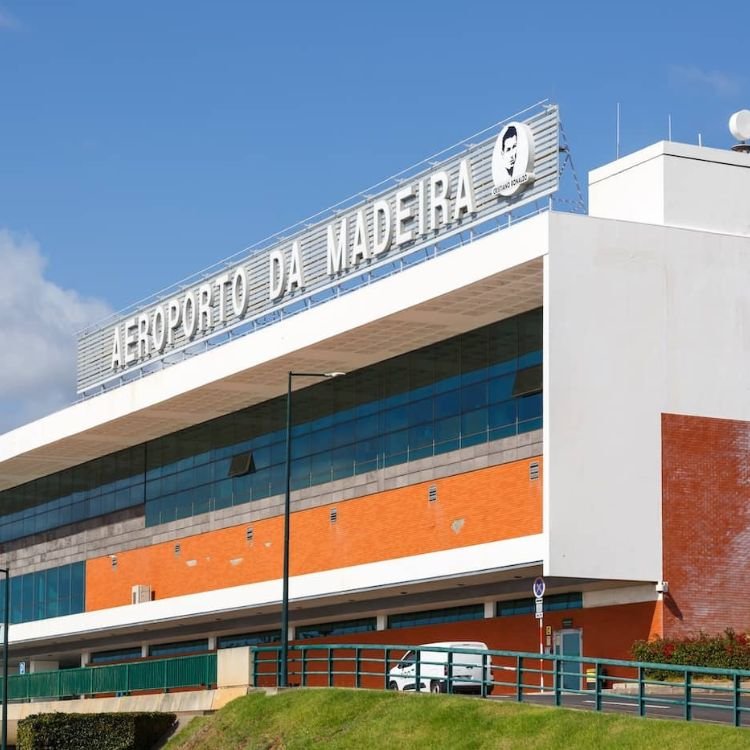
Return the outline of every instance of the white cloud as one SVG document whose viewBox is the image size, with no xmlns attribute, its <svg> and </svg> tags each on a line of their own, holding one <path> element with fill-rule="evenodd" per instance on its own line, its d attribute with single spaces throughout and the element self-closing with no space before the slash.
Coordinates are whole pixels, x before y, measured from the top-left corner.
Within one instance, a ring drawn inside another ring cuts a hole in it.
<svg viewBox="0 0 750 750">
<path fill-rule="evenodd" d="M 738 94 L 742 87 L 740 79 L 720 71 L 705 71 L 693 65 L 689 66 L 674 65 L 670 66 L 670 77 L 674 83 L 693 88 L 707 88 L 717 95 L 728 96 Z"/>
<path fill-rule="evenodd" d="M 38 244 L 30 237 L 16 235 L 0 228 L 0 433 L 69 404 L 75 399 L 75 368 L 76 346 L 75 333 L 89 323 L 108 315 L 111 311 L 105 303 L 94 299 L 85 299 L 73 290 L 65 290 L 44 278 L 46 261 L 40 252 Z"/>
</svg>

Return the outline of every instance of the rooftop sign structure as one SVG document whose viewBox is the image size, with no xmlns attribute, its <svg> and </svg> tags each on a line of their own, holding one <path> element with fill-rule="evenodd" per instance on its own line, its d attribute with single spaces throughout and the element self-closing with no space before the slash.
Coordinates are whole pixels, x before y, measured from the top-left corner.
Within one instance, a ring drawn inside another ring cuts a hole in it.
<svg viewBox="0 0 750 750">
<path fill-rule="evenodd" d="M 501 122 L 480 134 L 484 138 L 475 144 L 464 141 L 439 155 L 443 160 L 424 162 L 388 181 L 388 187 L 373 195 L 361 194 L 321 217 L 316 223 L 295 226 L 287 237 L 275 236 L 265 245 L 251 249 L 241 258 L 217 266 L 154 299 L 80 334 L 78 342 L 78 394 L 87 395 L 122 383 L 266 325 L 413 265 L 461 244 L 478 233 L 498 229 L 497 218 L 556 192 L 559 181 L 559 120 L 557 107 L 544 102 L 526 111 L 516 120 Z"/>
</svg>

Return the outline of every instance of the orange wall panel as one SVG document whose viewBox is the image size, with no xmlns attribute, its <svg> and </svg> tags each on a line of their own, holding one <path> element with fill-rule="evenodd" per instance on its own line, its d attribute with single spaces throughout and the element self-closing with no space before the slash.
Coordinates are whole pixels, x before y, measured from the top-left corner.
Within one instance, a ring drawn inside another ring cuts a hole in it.
<svg viewBox="0 0 750 750">
<path fill-rule="evenodd" d="M 529 459 L 517 461 L 293 513 L 291 524 L 291 575 L 302 574 L 536 534 L 542 532 L 542 480 L 529 481 Z M 95 610 L 129 603 L 133 584 L 150 584 L 157 599 L 280 578 L 282 565 L 283 521 L 282 516 L 252 522 L 253 541 L 246 541 L 246 523 L 117 554 L 115 567 L 109 555 L 86 561 L 86 610 Z M 437 486 L 437 502 L 428 503 L 428 488 Z M 329 514 L 332 507 L 337 509 L 337 522 L 330 523 Z M 540 465 L 541 478 L 542 458 L 534 458 Z"/>
</svg>

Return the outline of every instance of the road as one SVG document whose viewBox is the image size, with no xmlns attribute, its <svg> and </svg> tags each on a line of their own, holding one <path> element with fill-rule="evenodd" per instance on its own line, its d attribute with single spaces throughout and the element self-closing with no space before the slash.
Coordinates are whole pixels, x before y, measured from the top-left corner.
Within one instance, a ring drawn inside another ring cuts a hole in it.
<svg viewBox="0 0 750 750">
<path fill-rule="evenodd" d="M 713 694 L 709 691 L 694 691 L 692 698 L 692 720 L 706 722 L 732 725 L 734 721 L 732 696 Z M 682 703 L 683 695 L 672 692 L 650 694 L 646 695 L 646 717 L 651 718 L 664 718 L 678 720 L 685 720 L 685 709 Z M 637 696 L 632 694 L 614 694 L 610 691 L 603 691 L 602 696 L 602 711 L 638 715 Z M 579 694 L 563 693 L 560 707 L 594 710 L 595 702 L 593 694 Z M 524 695 L 524 702 L 542 705 L 554 706 L 555 696 L 550 692 Z M 742 726 L 750 728 L 750 695 L 744 695 L 740 703 L 744 710 L 741 716 Z M 498 700 L 515 700 L 515 696 L 492 696 Z"/>
</svg>

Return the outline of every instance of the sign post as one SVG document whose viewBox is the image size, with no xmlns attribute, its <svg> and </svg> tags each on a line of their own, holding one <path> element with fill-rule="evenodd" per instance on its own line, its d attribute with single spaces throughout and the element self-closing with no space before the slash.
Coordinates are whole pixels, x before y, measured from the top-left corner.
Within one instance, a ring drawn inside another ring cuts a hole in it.
<svg viewBox="0 0 750 750">
<path fill-rule="evenodd" d="M 544 687 L 544 675 L 543 671 L 544 667 L 544 651 L 543 598 L 546 587 L 543 577 L 537 577 L 534 581 L 532 589 L 535 597 L 535 616 L 539 624 L 539 642 L 540 664 L 540 688 L 543 693 Z"/>
</svg>

